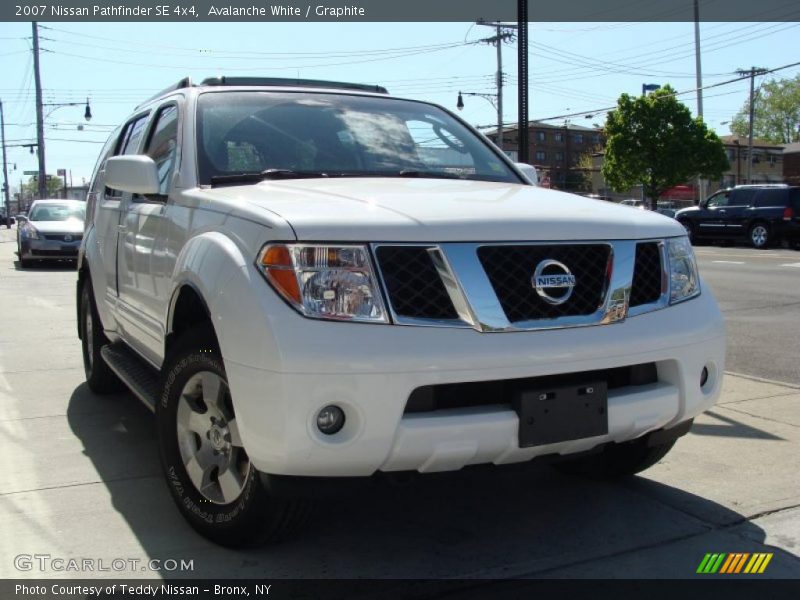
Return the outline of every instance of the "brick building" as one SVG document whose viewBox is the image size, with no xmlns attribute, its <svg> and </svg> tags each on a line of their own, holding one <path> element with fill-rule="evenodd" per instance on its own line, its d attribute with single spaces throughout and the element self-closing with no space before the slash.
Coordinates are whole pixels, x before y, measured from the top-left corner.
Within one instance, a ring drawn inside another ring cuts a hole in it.
<svg viewBox="0 0 800 600">
<path fill-rule="evenodd" d="M 785 146 L 783 150 L 783 176 L 786 183 L 793 185 L 800 186 L 800 142 L 795 142 Z"/>
<path fill-rule="evenodd" d="M 596 152 L 603 147 L 604 141 L 601 130 L 572 124 L 554 125 L 532 120 L 529 124 L 529 152 L 530 162 L 539 170 L 540 180 L 548 180 L 552 188 L 580 191 L 582 187 L 587 192 L 590 188 L 590 173 L 585 169 L 592 153 Z M 518 145 L 518 127 L 506 127 L 504 131 L 504 151 L 516 161 Z M 496 143 L 496 133 L 492 131 L 486 135 Z M 587 162 L 582 166 L 584 158 Z"/>
</svg>

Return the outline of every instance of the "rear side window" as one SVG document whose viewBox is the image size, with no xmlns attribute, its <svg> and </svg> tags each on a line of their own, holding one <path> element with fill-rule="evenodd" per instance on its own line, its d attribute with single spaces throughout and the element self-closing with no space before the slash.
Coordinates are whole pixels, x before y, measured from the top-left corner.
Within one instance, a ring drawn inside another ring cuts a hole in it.
<svg viewBox="0 0 800 600">
<path fill-rule="evenodd" d="M 145 153 L 153 159 L 158 169 L 159 185 L 159 193 L 165 195 L 169 193 L 169 186 L 177 157 L 178 109 L 176 105 L 172 104 L 161 108 L 156 116 L 155 124 L 152 129 Z"/>
<path fill-rule="evenodd" d="M 775 189 L 771 190 L 761 190 L 755 198 L 754 206 L 758 208 L 771 207 L 785 207 L 788 203 L 788 190 L 782 189 Z"/>
</svg>

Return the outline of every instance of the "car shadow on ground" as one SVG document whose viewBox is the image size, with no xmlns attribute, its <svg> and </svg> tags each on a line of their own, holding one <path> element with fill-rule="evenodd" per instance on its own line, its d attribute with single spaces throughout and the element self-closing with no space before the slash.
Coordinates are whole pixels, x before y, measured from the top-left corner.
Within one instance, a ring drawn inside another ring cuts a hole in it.
<svg viewBox="0 0 800 600">
<path fill-rule="evenodd" d="M 452 474 L 416 477 L 411 485 L 373 484 L 354 494 L 323 499 L 311 523 L 294 540 L 247 550 L 219 548 L 200 537 L 185 523 L 173 503 L 161 474 L 153 415 L 127 392 L 100 399 L 83 383 L 72 392 L 67 413 L 68 422 L 109 493 L 115 524 L 106 531 L 109 553 L 121 544 L 131 549 L 133 535 L 148 559 L 193 559 L 194 571 L 169 573 L 170 577 L 284 578 L 369 578 L 548 577 L 692 577 L 706 552 L 754 552 L 765 539 L 764 531 L 740 514 L 707 499 L 640 476 L 619 484 L 572 479 L 545 465 L 469 469 Z M 770 575 L 800 577 L 800 559 L 778 549 L 768 548 L 775 553 Z M 642 564 L 640 551 L 663 547 L 664 557 L 658 564 Z"/>
</svg>

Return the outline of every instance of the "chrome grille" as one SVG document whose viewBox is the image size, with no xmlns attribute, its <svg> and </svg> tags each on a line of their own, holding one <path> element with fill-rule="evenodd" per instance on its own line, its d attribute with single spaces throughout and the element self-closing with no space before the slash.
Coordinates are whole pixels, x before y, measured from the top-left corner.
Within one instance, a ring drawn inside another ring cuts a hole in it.
<svg viewBox="0 0 800 600">
<path fill-rule="evenodd" d="M 483 246 L 478 249 L 478 257 L 489 279 L 506 316 L 512 323 L 516 322 L 574 316 L 590 315 L 596 312 L 604 302 L 609 273 L 610 246 L 606 244 L 548 245 L 511 245 Z M 538 295 L 532 284 L 532 276 L 538 264 L 547 259 L 559 261 L 569 268 L 576 280 L 573 292 L 563 304 L 555 305 L 548 303 Z"/>
</svg>

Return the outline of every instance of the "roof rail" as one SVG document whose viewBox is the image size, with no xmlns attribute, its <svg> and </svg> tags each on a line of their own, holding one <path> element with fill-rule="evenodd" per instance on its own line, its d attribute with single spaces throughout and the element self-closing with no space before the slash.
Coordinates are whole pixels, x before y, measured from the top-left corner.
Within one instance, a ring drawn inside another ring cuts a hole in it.
<svg viewBox="0 0 800 600">
<path fill-rule="evenodd" d="M 159 92 L 138 105 L 137 105 L 136 109 L 156 99 L 173 91 L 193 86 L 191 79 L 188 75 L 176 83 L 164 89 Z"/>
<path fill-rule="evenodd" d="M 204 79 L 200 85 L 211 86 L 260 86 L 328 88 L 371 92 L 375 93 L 388 94 L 387 89 L 381 86 L 375 85 L 328 81 L 324 80 L 313 80 L 289 78 L 247 77 L 236 77 L 220 76 Z"/>
</svg>

